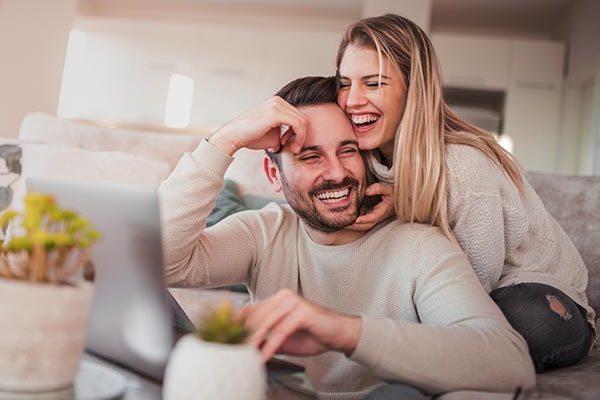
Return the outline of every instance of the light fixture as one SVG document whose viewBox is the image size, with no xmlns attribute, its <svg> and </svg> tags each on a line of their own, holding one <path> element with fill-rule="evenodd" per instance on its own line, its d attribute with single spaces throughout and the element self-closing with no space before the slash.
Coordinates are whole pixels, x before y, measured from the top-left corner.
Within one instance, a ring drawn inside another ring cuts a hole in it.
<svg viewBox="0 0 600 400">
<path fill-rule="evenodd" d="M 194 85 L 194 81 L 189 77 L 179 74 L 173 74 L 170 78 L 165 110 L 164 124 L 168 127 L 175 128 L 185 128 L 189 126 L 192 106 Z"/>
</svg>

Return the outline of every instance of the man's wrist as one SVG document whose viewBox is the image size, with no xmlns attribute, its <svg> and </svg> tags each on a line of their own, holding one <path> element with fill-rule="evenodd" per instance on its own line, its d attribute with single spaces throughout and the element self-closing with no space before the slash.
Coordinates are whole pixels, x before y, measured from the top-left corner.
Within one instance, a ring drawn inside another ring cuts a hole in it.
<svg viewBox="0 0 600 400">
<path fill-rule="evenodd" d="M 353 316 L 342 316 L 342 320 L 340 324 L 340 328 L 341 338 L 339 351 L 343 352 L 346 356 L 350 356 L 354 351 L 358 343 L 360 337 L 361 327 L 361 318 Z"/>
<path fill-rule="evenodd" d="M 213 134 L 207 138 L 208 142 L 230 156 L 233 156 L 238 149 L 230 140 L 218 131 Z"/>
</svg>

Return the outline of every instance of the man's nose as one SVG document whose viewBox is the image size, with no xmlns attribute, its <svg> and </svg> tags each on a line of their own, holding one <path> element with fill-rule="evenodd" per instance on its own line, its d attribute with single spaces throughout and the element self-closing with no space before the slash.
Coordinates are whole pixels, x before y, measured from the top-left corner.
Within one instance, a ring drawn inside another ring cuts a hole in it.
<svg viewBox="0 0 600 400">
<path fill-rule="evenodd" d="M 338 182 L 342 181 L 346 176 L 347 174 L 343 164 L 337 157 L 333 157 L 326 163 L 325 168 L 323 174 L 323 179 Z"/>
</svg>

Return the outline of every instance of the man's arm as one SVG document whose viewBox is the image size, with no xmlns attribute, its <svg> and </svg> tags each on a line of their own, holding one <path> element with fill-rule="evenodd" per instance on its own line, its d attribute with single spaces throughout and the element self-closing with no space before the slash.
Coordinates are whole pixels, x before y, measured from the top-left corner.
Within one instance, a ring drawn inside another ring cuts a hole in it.
<svg viewBox="0 0 600 400">
<path fill-rule="evenodd" d="M 252 228 L 236 215 L 204 231 L 206 219 L 214 205 L 215 198 L 223 186 L 223 175 L 233 159 L 232 155 L 242 147 L 255 149 L 268 148 L 278 148 L 290 140 L 291 131 L 282 137 L 279 128 L 282 124 L 292 127 L 295 137 L 293 146 L 300 146 L 306 127 L 306 119 L 302 113 L 278 97 L 273 97 L 255 109 L 240 116 L 222 127 L 206 141 L 202 142 L 194 152 L 184 154 L 174 171 L 159 187 L 162 232 L 167 281 L 172 285 L 195 286 L 213 286 L 247 281 L 251 268 L 257 256 L 257 242 Z"/>
<path fill-rule="evenodd" d="M 205 231 L 205 222 L 213 207 L 217 195 L 223 186 L 223 174 L 233 159 L 204 140 L 193 153 L 184 155 L 173 172 L 159 187 L 159 193 L 161 208 L 161 224 L 163 240 L 163 248 L 167 281 L 170 285 L 187 286 L 209 286 L 245 282 L 251 265 L 255 256 L 254 240 L 242 225 L 234 223 L 228 225 L 227 229 L 214 227 Z M 238 262 L 234 264 L 228 256 L 233 253 Z"/>
<path fill-rule="evenodd" d="M 349 354 L 352 359 L 365 365 L 382 380 L 399 381 L 413 385 L 433 394 L 458 390 L 513 391 L 520 386 L 526 389 L 535 385 L 535 375 L 525 342 L 512 328 L 479 283 L 465 255 L 434 229 L 429 229 L 420 238 L 412 262 L 421 266 L 413 298 L 421 323 L 415 323 L 382 318 L 344 316 L 310 302 L 293 293 L 285 291 L 244 309 L 241 316 L 253 333 L 249 341 L 260 348 L 265 360 L 276 352 L 293 355 L 314 355 L 333 350 Z"/>
<path fill-rule="evenodd" d="M 510 392 L 519 387 L 526 389 L 535 386 L 535 373 L 525 341 L 511 326 L 480 284 L 466 257 L 457 246 L 451 243 L 433 227 L 422 234 L 415 250 L 413 263 L 422 267 L 422 272 L 417 278 L 413 299 L 421 324 L 362 316 L 360 340 L 350 358 L 371 368 L 374 373 L 384 380 L 399 381 L 417 386 L 430 393 L 435 394 L 458 390 L 477 390 Z"/>
</svg>

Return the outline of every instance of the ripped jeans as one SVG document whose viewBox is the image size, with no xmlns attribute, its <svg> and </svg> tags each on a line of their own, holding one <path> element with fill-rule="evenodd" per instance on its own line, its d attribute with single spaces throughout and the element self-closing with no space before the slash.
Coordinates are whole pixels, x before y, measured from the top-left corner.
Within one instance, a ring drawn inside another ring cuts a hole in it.
<svg viewBox="0 0 600 400">
<path fill-rule="evenodd" d="M 536 283 L 523 283 L 500 288 L 493 291 L 489 294 L 502 311 L 513 328 L 522 335 L 529 347 L 530 354 L 537 372 L 576 364 L 588 354 L 593 336 L 592 327 L 588 324 L 585 311 L 560 290 L 547 285 Z"/>
</svg>

